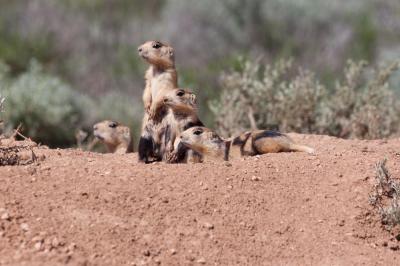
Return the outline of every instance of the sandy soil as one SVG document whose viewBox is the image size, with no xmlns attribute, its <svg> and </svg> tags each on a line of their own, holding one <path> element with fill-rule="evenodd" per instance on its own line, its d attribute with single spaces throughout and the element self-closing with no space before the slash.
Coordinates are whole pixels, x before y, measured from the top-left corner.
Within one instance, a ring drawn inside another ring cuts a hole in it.
<svg viewBox="0 0 400 266">
<path fill-rule="evenodd" d="M 295 139 L 316 148 L 317 156 L 311 156 L 304 153 L 289 153 L 271 154 L 224 163 L 213 163 L 190 165 L 169 165 L 161 163 L 146 165 L 137 163 L 137 154 L 123 155 L 99 154 L 73 150 L 34 149 L 36 154 L 46 156 L 42 162 L 23 166 L 0 166 L 0 265 L 249 265 L 395 265 L 400 259 L 399 243 L 392 234 L 382 229 L 376 215 L 367 202 L 374 180 L 374 164 L 386 156 L 391 174 L 400 177 L 400 139 L 371 141 L 345 140 L 322 136 L 290 134 Z"/>
</svg>

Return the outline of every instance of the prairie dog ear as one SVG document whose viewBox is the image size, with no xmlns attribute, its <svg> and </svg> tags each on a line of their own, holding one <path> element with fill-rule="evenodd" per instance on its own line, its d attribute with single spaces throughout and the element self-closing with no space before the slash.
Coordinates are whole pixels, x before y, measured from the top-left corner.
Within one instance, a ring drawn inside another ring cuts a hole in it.
<svg viewBox="0 0 400 266">
<path fill-rule="evenodd" d="M 174 49 L 171 47 L 169 47 L 168 50 L 168 54 L 172 59 L 174 56 Z"/>
<path fill-rule="evenodd" d="M 196 95 L 195 94 L 191 94 L 190 97 L 190 102 L 192 105 L 196 105 L 197 103 Z"/>
<path fill-rule="evenodd" d="M 208 132 L 208 135 L 210 139 L 214 141 L 216 140 L 220 140 L 220 138 L 218 134 L 212 131 Z"/>
<path fill-rule="evenodd" d="M 125 138 L 129 139 L 130 137 L 130 131 L 131 130 L 128 129 L 124 130 L 123 134 Z"/>
</svg>

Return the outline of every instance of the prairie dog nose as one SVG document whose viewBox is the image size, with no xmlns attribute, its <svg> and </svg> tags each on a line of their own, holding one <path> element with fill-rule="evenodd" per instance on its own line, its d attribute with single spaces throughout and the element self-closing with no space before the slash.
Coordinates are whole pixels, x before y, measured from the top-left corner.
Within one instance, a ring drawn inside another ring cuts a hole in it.
<svg viewBox="0 0 400 266">
<path fill-rule="evenodd" d="M 138 49 L 138 52 L 142 52 L 142 48 L 140 46 Z"/>
</svg>

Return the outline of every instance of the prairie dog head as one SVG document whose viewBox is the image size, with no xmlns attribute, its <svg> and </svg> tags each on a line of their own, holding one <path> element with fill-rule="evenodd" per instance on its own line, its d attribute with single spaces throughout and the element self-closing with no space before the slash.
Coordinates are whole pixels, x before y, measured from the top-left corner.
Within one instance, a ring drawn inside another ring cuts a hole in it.
<svg viewBox="0 0 400 266">
<path fill-rule="evenodd" d="M 150 64 L 160 68 L 168 68 L 174 66 L 175 56 L 174 49 L 170 46 L 161 42 L 157 41 L 148 41 L 138 47 L 138 52 L 140 56 Z"/>
<path fill-rule="evenodd" d="M 163 101 L 166 106 L 171 108 L 176 111 L 191 111 L 197 108 L 197 106 L 196 95 L 188 90 L 180 89 L 169 90 L 165 95 L 164 94 Z"/>
<path fill-rule="evenodd" d="M 203 127 L 192 127 L 181 133 L 180 138 L 181 143 L 186 146 L 193 150 L 202 154 L 206 154 L 219 156 L 224 154 L 224 140 L 220 136 L 210 129 Z"/>
<path fill-rule="evenodd" d="M 94 136 L 107 146 L 110 152 L 116 152 L 117 148 L 120 146 L 124 147 L 128 147 L 131 140 L 130 132 L 129 128 L 114 121 L 104 120 L 104 121 L 97 123 L 93 126 L 93 132 Z"/>
</svg>

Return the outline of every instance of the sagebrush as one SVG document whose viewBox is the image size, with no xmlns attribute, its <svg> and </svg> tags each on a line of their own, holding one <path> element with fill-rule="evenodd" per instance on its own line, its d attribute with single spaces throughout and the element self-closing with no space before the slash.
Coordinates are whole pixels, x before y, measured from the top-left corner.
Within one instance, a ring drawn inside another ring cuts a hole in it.
<svg viewBox="0 0 400 266">
<path fill-rule="evenodd" d="M 79 99 L 80 99 L 70 87 L 59 79 L 43 73 L 39 64 L 33 61 L 30 66 L 29 70 L 15 79 L 9 81 L 4 91 L 5 97 L 7 98 L 6 109 L 4 115 L 9 127 L 15 128 L 22 123 L 25 134 L 29 136 L 34 137 L 36 141 L 55 146 L 60 146 L 73 143 L 74 139 L 70 129 L 77 125 L 82 118 L 83 111 Z"/>
<path fill-rule="evenodd" d="M 286 132 L 313 133 L 330 135 L 348 138 L 363 138 L 368 139 L 388 137 L 399 133 L 400 102 L 398 97 L 389 86 L 389 78 L 399 67 L 399 62 L 393 63 L 386 67 L 370 71 L 365 62 L 356 63 L 349 61 L 344 72 L 344 81 L 337 81 L 332 88 L 324 85 L 317 79 L 314 73 L 301 68 L 295 70 L 290 60 L 282 60 L 272 65 L 263 65 L 259 63 L 242 60 L 238 70 L 221 75 L 222 92 L 219 99 L 210 102 L 210 108 L 216 118 L 216 129 L 224 136 L 234 135 L 249 129 L 275 129 Z"/>
</svg>

